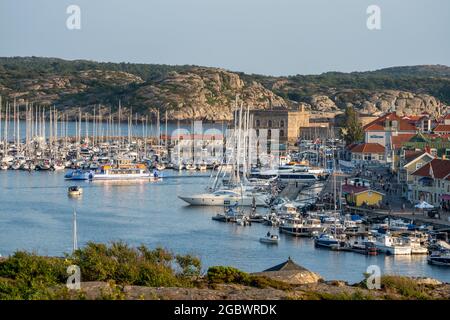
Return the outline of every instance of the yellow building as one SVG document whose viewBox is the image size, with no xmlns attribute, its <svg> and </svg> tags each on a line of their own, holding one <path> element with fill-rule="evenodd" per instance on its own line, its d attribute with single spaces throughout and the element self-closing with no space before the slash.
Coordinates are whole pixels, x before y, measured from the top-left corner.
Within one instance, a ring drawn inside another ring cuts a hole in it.
<svg viewBox="0 0 450 320">
<path fill-rule="evenodd" d="M 357 206 L 357 207 L 361 206 L 365 204 L 369 206 L 376 206 L 380 205 L 383 199 L 384 195 L 383 193 L 373 190 L 369 189 L 365 187 L 349 185 L 344 185 L 342 190 L 345 197 L 347 203 L 352 206 Z"/>
</svg>

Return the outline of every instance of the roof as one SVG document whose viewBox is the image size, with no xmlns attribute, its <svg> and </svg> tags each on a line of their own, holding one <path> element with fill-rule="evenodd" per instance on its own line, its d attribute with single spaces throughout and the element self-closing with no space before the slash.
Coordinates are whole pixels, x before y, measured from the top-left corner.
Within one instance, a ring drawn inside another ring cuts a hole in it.
<svg viewBox="0 0 450 320">
<path fill-rule="evenodd" d="M 423 114 L 421 115 L 414 115 L 404 116 L 403 119 L 406 120 L 410 121 L 411 122 L 416 122 L 429 117 L 429 115 L 425 115 Z"/>
<path fill-rule="evenodd" d="M 320 275 L 308 270 L 305 268 L 297 264 L 289 257 L 287 261 L 268 269 L 264 270 L 263 272 L 253 273 L 253 275 L 265 276 L 270 278 L 289 283 L 294 284 L 302 284 L 317 283 L 321 279 Z"/>
<path fill-rule="evenodd" d="M 403 144 L 410 141 L 416 134 L 415 133 L 413 134 L 401 134 L 392 137 L 392 144 L 394 149 L 400 148 Z"/>
<path fill-rule="evenodd" d="M 353 147 L 350 151 L 353 153 L 384 153 L 385 151 L 385 147 L 377 143 L 363 143 Z"/>
<path fill-rule="evenodd" d="M 450 133 L 450 125 L 440 124 L 436 126 L 433 131 L 436 132 L 441 132 Z"/>
<path fill-rule="evenodd" d="M 297 264 L 289 257 L 288 260 L 280 264 L 265 270 L 263 272 L 282 271 L 308 271 L 307 269 Z"/>
<path fill-rule="evenodd" d="M 417 176 L 428 177 L 436 179 L 443 179 L 450 175 L 450 160 L 438 159 L 433 159 L 433 160 L 423 166 L 414 172 L 413 171 L 412 175 Z"/>
<path fill-rule="evenodd" d="M 368 187 L 358 186 L 356 186 L 348 184 L 344 184 L 343 186 L 342 184 L 342 192 L 345 193 L 358 193 L 369 189 Z"/>
<path fill-rule="evenodd" d="M 366 189 L 368 190 L 364 190 L 357 192 L 354 193 L 355 195 L 363 193 L 368 192 L 376 193 L 382 196 L 384 196 L 384 194 L 378 191 L 370 189 Z"/>
<path fill-rule="evenodd" d="M 449 119 L 450 119 L 450 114 L 446 114 L 444 117 L 444 120 Z"/>
<path fill-rule="evenodd" d="M 427 152 L 420 150 L 421 151 L 409 150 L 405 150 L 405 154 L 404 158 L 407 164 L 425 154 Z"/>
<path fill-rule="evenodd" d="M 409 122 L 409 121 L 398 116 L 396 113 L 392 112 L 393 113 L 388 113 L 367 124 L 367 125 L 363 127 L 364 131 L 384 131 L 385 127 L 385 122 L 386 120 L 393 121 L 397 121 L 399 125 L 398 131 L 416 131 L 416 127 L 410 123 Z"/>
</svg>

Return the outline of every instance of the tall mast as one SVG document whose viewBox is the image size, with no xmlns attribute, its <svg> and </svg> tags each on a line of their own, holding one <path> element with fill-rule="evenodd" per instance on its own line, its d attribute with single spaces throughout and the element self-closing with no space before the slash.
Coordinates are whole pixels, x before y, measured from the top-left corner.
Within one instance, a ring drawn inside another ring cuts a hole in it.
<svg viewBox="0 0 450 320">
<path fill-rule="evenodd" d="M 76 211 L 74 208 L 73 215 L 73 251 L 74 253 L 77 249 L 78 251 L 77 231 L 77 216 Z"/>
</svg>

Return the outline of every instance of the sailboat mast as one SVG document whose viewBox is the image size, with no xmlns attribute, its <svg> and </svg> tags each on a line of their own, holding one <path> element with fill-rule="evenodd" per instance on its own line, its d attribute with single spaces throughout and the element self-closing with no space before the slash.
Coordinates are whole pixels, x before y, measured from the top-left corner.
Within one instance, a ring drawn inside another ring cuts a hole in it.
<svg viewBox="0 0 450 320">
<path fill-rule="evenodd" d="M 73 215 L 73 251 L 74 253 L 77 249 L 78 251 L 78 247 L 77 230 L 77 216 L 76 211 L 74 208 Z"/>
</svg>

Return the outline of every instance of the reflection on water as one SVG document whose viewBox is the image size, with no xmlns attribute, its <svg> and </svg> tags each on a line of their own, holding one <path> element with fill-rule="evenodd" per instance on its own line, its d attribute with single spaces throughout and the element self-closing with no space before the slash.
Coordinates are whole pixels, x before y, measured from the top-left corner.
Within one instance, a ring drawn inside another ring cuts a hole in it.
<svg viewBox="0 0 450 320">
<path fill-rule="evenodd" d="M 0 171 L 0 254 L 7 255 L 18 249 L 35 250 L 40 254 L 57 255 L 71 251 L 72 242 L 72 211 L 77 208 L 79 246 L 89 241 L 106 242 L 122 239 L 131 245 L 145 244 L 151 247 L 162 246 L 179 253 L 192 253 L 200 256 L 205 268 L 212 265 L 231 265 L 250 272 L 266 269 L 285 260 L 290 256 L 301 265 L 318 273 L 327 279 L 341 279 L 351 282 L 360 281 L 369 265 L 379 265 L 383 272 L 416 276 L 427 276 L 450 282 L 450 272 L 446 268 L 428 265 L 425 256 L 366 256 L 355 253 L 330 251 L 315 248 L 312 239 L 295 238 L 282 234 L 278 246 L 268 246 L 259 242 L 259 238 L 268 232 L 277 233 L 277 229 L 254 223 L 249 227 L 245 227 L 213 221 L 211 217 L 224 209 L 219 207 L 190 207 L 176 196 L 180 194 L 203 192 L 209 180 L 209 174 L 190 173 L 167 170 L 162 182 L 148 182 L 144 181 L 119 183 L 108 181 L 97 182 L 79 181 L 63 181 L 64 172 L 38 172 Z M 79 185 L 85 190 L 80 197 L 69 197 L 66 192 L 69 185 Z"/>
</svg>

